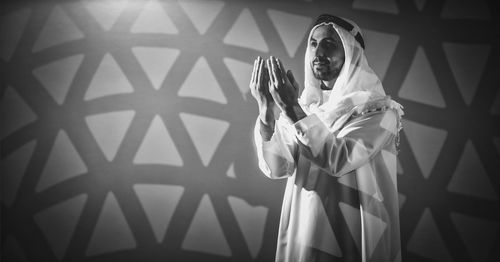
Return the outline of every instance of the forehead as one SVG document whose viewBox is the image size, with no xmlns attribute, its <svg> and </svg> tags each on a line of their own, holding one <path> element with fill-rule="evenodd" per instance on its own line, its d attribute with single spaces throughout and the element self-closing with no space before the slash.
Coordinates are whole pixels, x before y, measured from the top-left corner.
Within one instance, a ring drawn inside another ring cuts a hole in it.
<svg viewBox="0 0 500 262">
<path fill-rule="evenodd" d="M 341 42 L 340 36 L 338 34 L 334 28 L 330 25 L 321 25 L 314 29 L 313 33 L 312 34 L 312 38 L 313 38 L 319 41 L 320 40 L 326 38 L 331 38 L 337 41 Z"/>
</svg>

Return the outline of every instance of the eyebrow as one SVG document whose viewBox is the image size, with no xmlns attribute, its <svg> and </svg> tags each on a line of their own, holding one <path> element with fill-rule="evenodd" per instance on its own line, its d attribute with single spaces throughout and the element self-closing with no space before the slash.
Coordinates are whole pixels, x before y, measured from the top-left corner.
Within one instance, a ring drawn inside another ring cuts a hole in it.
<svg viewBox="0 0 500 262">
<path fill-rule="evenodd" d="M 335 38 L 331 37 L 326 37 L 323 39 L 331 40 L 335 42 L 338 42 Z M 316 41 L 318 40 L 313 37 L 312 36 L 310 41 Z"/>
</svg>

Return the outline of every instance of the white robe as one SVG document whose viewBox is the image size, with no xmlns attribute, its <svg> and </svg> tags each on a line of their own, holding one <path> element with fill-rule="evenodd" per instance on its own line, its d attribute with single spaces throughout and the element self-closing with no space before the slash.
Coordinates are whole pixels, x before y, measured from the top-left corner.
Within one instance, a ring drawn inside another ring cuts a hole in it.
<svg viewBox="0 0 500 262">
<path fill-rule="evenodd" d="M 277 121 L 274 134 L 269 141 L 263 141 L 260 132 L 260 121 L 257 121 L 254 135 L 259 159 L 259 166 L 265 175 L 273 179 L 288 178 L 281 212 L 276 261 L 400 261 L 400 246 L 398 205 L 396 153 L 395 142 L 397 138 L 398 124 L 397 113 L 392 108 L 358 115 L 344 125 L 339 130 L 332 132 L 314 113 L 299 121 L 293 126 L 285 121 Z"/>
<path fill-rule="evenodd" d="M 332 24 L 342 38 L 347 58 L 329 97 L 319 89 L 319 81 L 314 79 L 308 64 L 309 51 L 306 51 L 305 89 L 299 101 L 308 116 L 293 124 L 281 117 L 276 122 L 274 133 L 269 141 L 264 141 L 260 132 L 261 124 L 257 119 L 254 135 L 260 170 L 271 179 L 288 178 L 281 213 L 276 256 L 276 261 L 296 262 L 333 261 L 375 261 L 392 262 L 401 260 L 399 222 L 399 209 L 397 185 L 397 153 L 396 146 L 402 113 L 401 106 L 386 96 L 379 79 L 367 64 L 364 52 L 349 33 Z"/>
</svg>

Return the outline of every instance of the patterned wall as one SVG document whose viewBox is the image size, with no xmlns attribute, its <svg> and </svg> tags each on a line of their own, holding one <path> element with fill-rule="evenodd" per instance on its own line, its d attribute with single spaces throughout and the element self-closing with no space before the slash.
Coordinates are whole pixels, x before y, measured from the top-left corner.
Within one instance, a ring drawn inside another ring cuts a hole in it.
<svg viewBox="0 0 500 262">
<path fill-rule="evenodd" d="M 325 11 L 353 19 L 363 28 L 367 44 L 368 61 L 383 81 L 386 91 L 405 106 L 406 112 L 398 165 L 403 261 L 499 261 L 500 181 L 500 93 L 498 89 L 499 56 L 498 13 L 484 2 L 474 0 L 452 1 L 433 0 L 255 1 L 169 1 L 84 0 L 59 2 L 54 1 L 1 4 L 0 44 L 1 100 L 1 226 L 2 261 L 163 261 L 174 258 L 178 261 L 273 261 L 284 182 L 268 180 L 258 171 L 251 136 L 257 109 L 247 88 L 255 56 L 277 55 L 301 80 L 306 34 L 314 17 Z"/>
</svg>

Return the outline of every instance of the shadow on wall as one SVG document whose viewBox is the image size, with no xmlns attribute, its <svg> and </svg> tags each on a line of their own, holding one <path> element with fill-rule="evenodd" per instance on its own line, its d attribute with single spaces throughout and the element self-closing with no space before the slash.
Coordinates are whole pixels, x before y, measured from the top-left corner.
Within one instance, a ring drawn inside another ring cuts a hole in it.
<svg viewBox="0 0 500 262">
<path fill-rule="evenodd" d="M 405 106 L 406 113 L 398 167 L 403 261 L 493 261 L 499 259 L 499 211 L 500 130 L 492 124 L 500 121 L 500 95 L 493 81 L 500 61 L 489 54 L 497 54 L 494 23 L 499 21 L 483 1 L 377 1 L 359 0 L 330 3 L 325 1 L 110 1 L 64 1 L 2 3 L 0 33 L 1 97 L 2 261 L 47 261 L 68 260 L 91 261 L 156 261 L 172 258 L 183 261 L 273 261 L 284 182 L 267 180 L 258 169 L 251 137 L 258 109 L 247 89 L 255 56 L 277 55 L 299 79 L 303 79 L 303 57 L 308 29 L 316 15 L 328 12 L 354 20 L 362 27 L 366 40 L 368 61 L 383 82 L 386 91 Z"/>
</svg>

